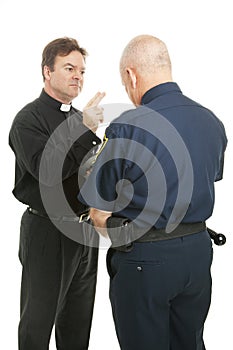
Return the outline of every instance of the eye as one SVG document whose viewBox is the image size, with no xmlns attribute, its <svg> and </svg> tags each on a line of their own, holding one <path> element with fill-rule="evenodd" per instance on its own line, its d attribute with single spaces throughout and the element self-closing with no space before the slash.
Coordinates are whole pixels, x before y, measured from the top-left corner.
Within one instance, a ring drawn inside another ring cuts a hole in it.
<svg viewBox="0 0 233 350">
<path fill-rule="evenodd" d="M 65 67 L 65 70 L 68 72 L 73 72 L 74 68 L 73 70 L 73 67 L 68 66 L 70 67 Z"/>
</svg>

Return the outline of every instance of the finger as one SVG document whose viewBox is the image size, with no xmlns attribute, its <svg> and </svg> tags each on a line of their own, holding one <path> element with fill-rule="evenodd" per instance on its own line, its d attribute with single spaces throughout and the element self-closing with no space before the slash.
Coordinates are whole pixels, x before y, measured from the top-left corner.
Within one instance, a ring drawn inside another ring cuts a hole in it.
<svg viewBox="0 0 233 350">
<path fill-rule="evenodd" d="M 103 92 L 99 94 L 96 98 L 94 102 L 94 106 L 98 106 L 99 104 L 105 96 L 106 94 L 107 93 Z"/>
<path fill-rule="evenodd" d="M 105 95 L 105 92 L 100 93 L 96 94 L 94 98 L 93 97 L 92 107 L 98 106 L 98 105 Z"/>
<path fill-rule="evenodd" d="M 97 106 L 106 94 L 105 92 L 100 93 L 99 91 L 87 104 L 85 107 L 85 108 L 89 108 L 92 107 Z"/>
<path fill-rule="evenodd" d="M 99 92 L 97 92 L 93 98 L 89 101 L 85 107 L 85 108 L 90 107 L 91 107 L 96 99 L 101 93 Z"/>
</svg>

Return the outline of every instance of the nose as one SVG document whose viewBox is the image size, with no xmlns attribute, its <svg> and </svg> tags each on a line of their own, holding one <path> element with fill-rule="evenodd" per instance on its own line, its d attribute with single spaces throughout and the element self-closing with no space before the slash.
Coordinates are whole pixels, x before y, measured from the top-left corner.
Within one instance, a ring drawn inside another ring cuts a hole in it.
<svg viewBox="0 0 233 350">
<path fill-rule="evenodd" d="M 82 72 L 81 72 L 77 70 L 76 70 L 73 78 L 78 80 L 81 81 L 83 80 L 83 76 Z"/>
</svg>

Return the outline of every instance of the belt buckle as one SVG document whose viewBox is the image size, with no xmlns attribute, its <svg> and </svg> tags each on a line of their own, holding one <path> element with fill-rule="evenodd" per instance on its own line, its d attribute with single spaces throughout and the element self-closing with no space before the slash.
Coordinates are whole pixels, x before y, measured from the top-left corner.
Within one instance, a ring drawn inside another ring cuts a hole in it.
<svg viewBox="0 0 233 350">
<path fill-rule="evenodd" d="M 89 212 L 86 212 L 82 214 L 79 216 L 79 223 L 81 223 L 89 220 L 90 218 Z"/>
</svg>

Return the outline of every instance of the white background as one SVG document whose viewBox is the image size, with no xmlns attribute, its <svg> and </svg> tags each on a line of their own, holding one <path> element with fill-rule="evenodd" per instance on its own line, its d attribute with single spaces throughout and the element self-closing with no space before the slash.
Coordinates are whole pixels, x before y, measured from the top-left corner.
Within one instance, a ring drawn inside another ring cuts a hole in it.
<svg viewBox="0 0 233 350">
<path fill-rule="evenodd" d="M 139 34 L 151 34 L 157 36 L 166 42 L 171 56 L 173 67 L 173 77 L 185 94 L 213 110 L 225 125 L 229 141 L 225 162 L 224 180 L 216 184 L 216 203 L 213 217 L 208 220 L 208 226 L 227 235 L 227 244 L 223 247 L 214 246 L 214 260 L 212 268 L 213 282 L 213 291 L 211 307 L 205 328 L 205 336 L 206 348 L 210 350 L 230 349 L 232 345 L 232 330 L 233 294 L 232 271 L 233 262 L 232 245 L 233 241 L 232 214 L 232 180 L 230 175 L 232 158 L 232 78 L 232 17 L 230 7 L 230 1 L 198 0 L 192 2 L 183 0 L 171 0 L 117 1 L 113 2 L 105 0 L 93 1 L 49 1 L 42 0 L 37 2 L 26 0 L 17 1 L 1 0 L 0 10 L 1 16 L 0 28 L 1 62 L 1 106 L 0 117 L 1 135 L 0 139 L 1 145 L 1 225 L 0 276 L 1 280 L 0 297 L 0 349 L 17 349 L 17 328 L 19 317 L 19 299 L 21 268 L 18 258 L 19 223 L 25 207 L 16 201 L 11 193 L 14 181 L 14 157 L 8 145 L 8 133 L 13 119 L 18 110 L 39 95 L 43 85 L 40 68 L 42 50 L 48 42 L 58 37 L 67 36 L 75 37 L 89 52 L 85 85 L 82 94 L 73 102 L 80 110 L 97 91 L 106 91 L 105 103 L 130 103 L 121 83 L 118 71 L 118 63 L 123 48 L 131 38 Z M 106 250 L 102 249 L 100 253 L 98 282 L 93 324 L 90 342 L 90 350 L 115 350 L 119 349 L 115 334 L 108 294 L 108 278 L 105 266 Z M 52 337 L 51 350 L 55 349 L 54 341 Z"/>
</svg>

